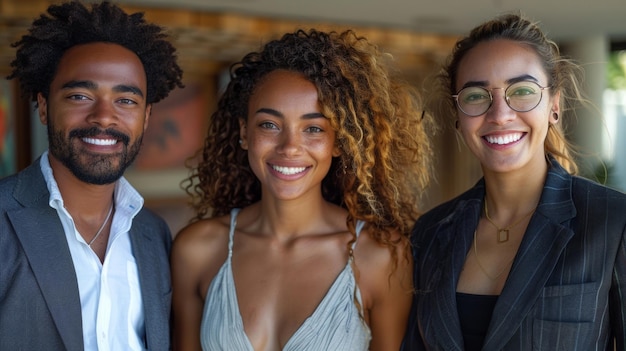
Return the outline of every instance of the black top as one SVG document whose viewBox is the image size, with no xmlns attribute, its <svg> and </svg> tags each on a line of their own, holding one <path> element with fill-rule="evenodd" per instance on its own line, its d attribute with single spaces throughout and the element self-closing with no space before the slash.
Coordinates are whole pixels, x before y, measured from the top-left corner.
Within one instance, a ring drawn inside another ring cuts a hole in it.
<svg viewBox="0 0 626 351">
<path fill-rule="evenodd" d="M 477 295 L 461 293 L 456 292 L 457 307 L 464 343 L 464 349 L 467 351 L 481 351 L 495 305 L 499 296 L 495 295 Z"/>
</svg>

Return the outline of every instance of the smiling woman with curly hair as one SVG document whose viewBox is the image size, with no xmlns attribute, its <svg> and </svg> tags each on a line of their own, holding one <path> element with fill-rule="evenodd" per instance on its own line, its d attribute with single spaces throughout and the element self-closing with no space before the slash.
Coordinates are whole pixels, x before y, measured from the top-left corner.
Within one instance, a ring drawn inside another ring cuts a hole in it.
<svg viewBox="0 0 626 351">
<path fill-rule="evenodd" d="M 409 85 L 396 79 L 388 66 L 391 57 L 350 30 L 342 33 L 299 30 L 267 43 L 260 52 L 250 53 L 232 67 L 231 79 L 211 119 L 201 161 L 187 181 L 187 189 L 194 200 L 196 219 L 176 237 L 172 259 L 174 292 L 175 342 L 181 349 L 203 349 L 290 350 L 351 349 L 391 350 L 399 348 L 407 319 L 411 296 L 411 264 L 408 242 L 409 231 L 418 215 L 419 197 L 429 182 L 431 149 L 427 134 L 428 118 L 422 115 L 420 99 Z"/>
</svg>

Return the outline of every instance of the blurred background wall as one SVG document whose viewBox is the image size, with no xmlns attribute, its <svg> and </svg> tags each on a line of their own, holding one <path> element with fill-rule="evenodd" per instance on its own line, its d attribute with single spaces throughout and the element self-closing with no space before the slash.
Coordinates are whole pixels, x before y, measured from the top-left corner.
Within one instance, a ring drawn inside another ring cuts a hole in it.
<svg viewBox="0 0 626 351">
<path fill-rule="evenodd" d="M 188 197 L 179 184 L 188 174 L 185 164 L 202 145 L 208 116 L 213 112 L 221 88 L 227 80 L 228 67 L 248 52 L 258 50 L 263 43 L 299 28 L 314 28 L 339 31 L 350 28 L 393 55 L 398 72 L 408 81 L 427 92 L 427 78 L 437 71 L 459 37 L 481 22 L 503 12 L 518 11 L 538 21 L 549 37 L 558 42 L 565 53 L 583 64 L 586 72 L 585 89 L 596 109 L 578 111 L 578 119 L 567 121 L 570 139 L 581 147 L 582 175 L 626 191 L 626 79 L 624 73 L 626 65 L 626 26 L 623 21 L 626 5 L 623 0 L 603 0 L 602 4 L 585 1 L 556 0 L 549 3 L 533 0 L 521 4 L 503 0 L 458 2 L 454 0 L 429 1 L 421 0 L 321 0 L 315 1 L 275 0 L 128 0 L 115 2 L 130 12 L 144 12 L 147 18 L 167 28 L 177 48 L 186 87 L 175 91 L 166 99 L 155 105 L 141 154 L 126 176 L 146 198 L 146 205 L 164 216 L 175 234 L 189 219 L 192 214 L 187 205 Z M 0 80 L 0 177 L 15 173 L 29 164 L 47 148 L 45 127 L 40 124 L 32 104 L 21 96 L 16 82 Z M 441 127 L 434 140 L 436 152 L 435 169 L 436 179 L 423 199 L 424 210 L 453 197 L 473 185 L 482 176 L 478 164 L 456 137 L 450 120 L 440 121 Z M 9 44 L 19 39 L 33 20 L 55 0 L 0 0 L 0 75 L 8 75 L 15 50 Z"/>
</svg>

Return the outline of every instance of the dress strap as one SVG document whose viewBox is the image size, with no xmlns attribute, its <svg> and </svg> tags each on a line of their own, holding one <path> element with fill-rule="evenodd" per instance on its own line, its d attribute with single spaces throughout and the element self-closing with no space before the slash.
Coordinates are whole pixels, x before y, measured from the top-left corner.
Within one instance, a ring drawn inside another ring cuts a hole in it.
<svg viewBox="0 0 626 351">
<path fill-rule="evenodd" d="M 356 226 L 355 229 L 356 239 L 352 244 L 352 250 L 354 250 L 356 246 L 360 233 L 366 222 L 361 220 L 357 220 Z"/>
<path fill-rule="evenodd" d="M 229 260 L 232 256 L 232 251 L 234 238 L 234 234 L 237 221 L 236 221 L 238 213 L 239 213 L 240 209 L 238 208 L 233 208 L 231 211 L 230 215 L 231 215 L 230 221 L 229 238 L 228 249 L 229 251 L 228 256 Z"/>
</svg>

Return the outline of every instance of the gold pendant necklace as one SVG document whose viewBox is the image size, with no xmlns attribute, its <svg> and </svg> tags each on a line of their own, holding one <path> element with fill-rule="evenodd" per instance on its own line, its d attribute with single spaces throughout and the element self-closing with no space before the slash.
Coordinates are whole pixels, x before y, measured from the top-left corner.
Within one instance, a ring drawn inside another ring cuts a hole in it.
<svg viewBox="0 0 626 351">
<path fill-rule="evenodd" d="M 507 269 L 511 264 L 515 258 L 515 254 L 513 257 L 506 265 L 504 265 L 502 270 L 494 276 L 493 276 L 487 272 L 487 271 L 481 263 L 478 255 L 477 242 L 476 235 L 477 237 L 477 231 L 475 231 L 474 234 L 474 252 L 476 259 L 477 264 L 481 270 L 485 275 L 488 278 L 493 281 L 497 280 Z"/>
<path fill-rule="evenodd" d="M 536 207 L 531 211 L 512 224 L 504 228 L 501 228 L 493 222 L 489 215 L 487 201 L 485 197 L 484 204 L 485 216 L 489 223 L 491 223 L 497 230 L 497 243 L 503 243 L 509 241 L 509 236 L 510 230 L 532 214 L 536 209 Z"/>
</svg>

